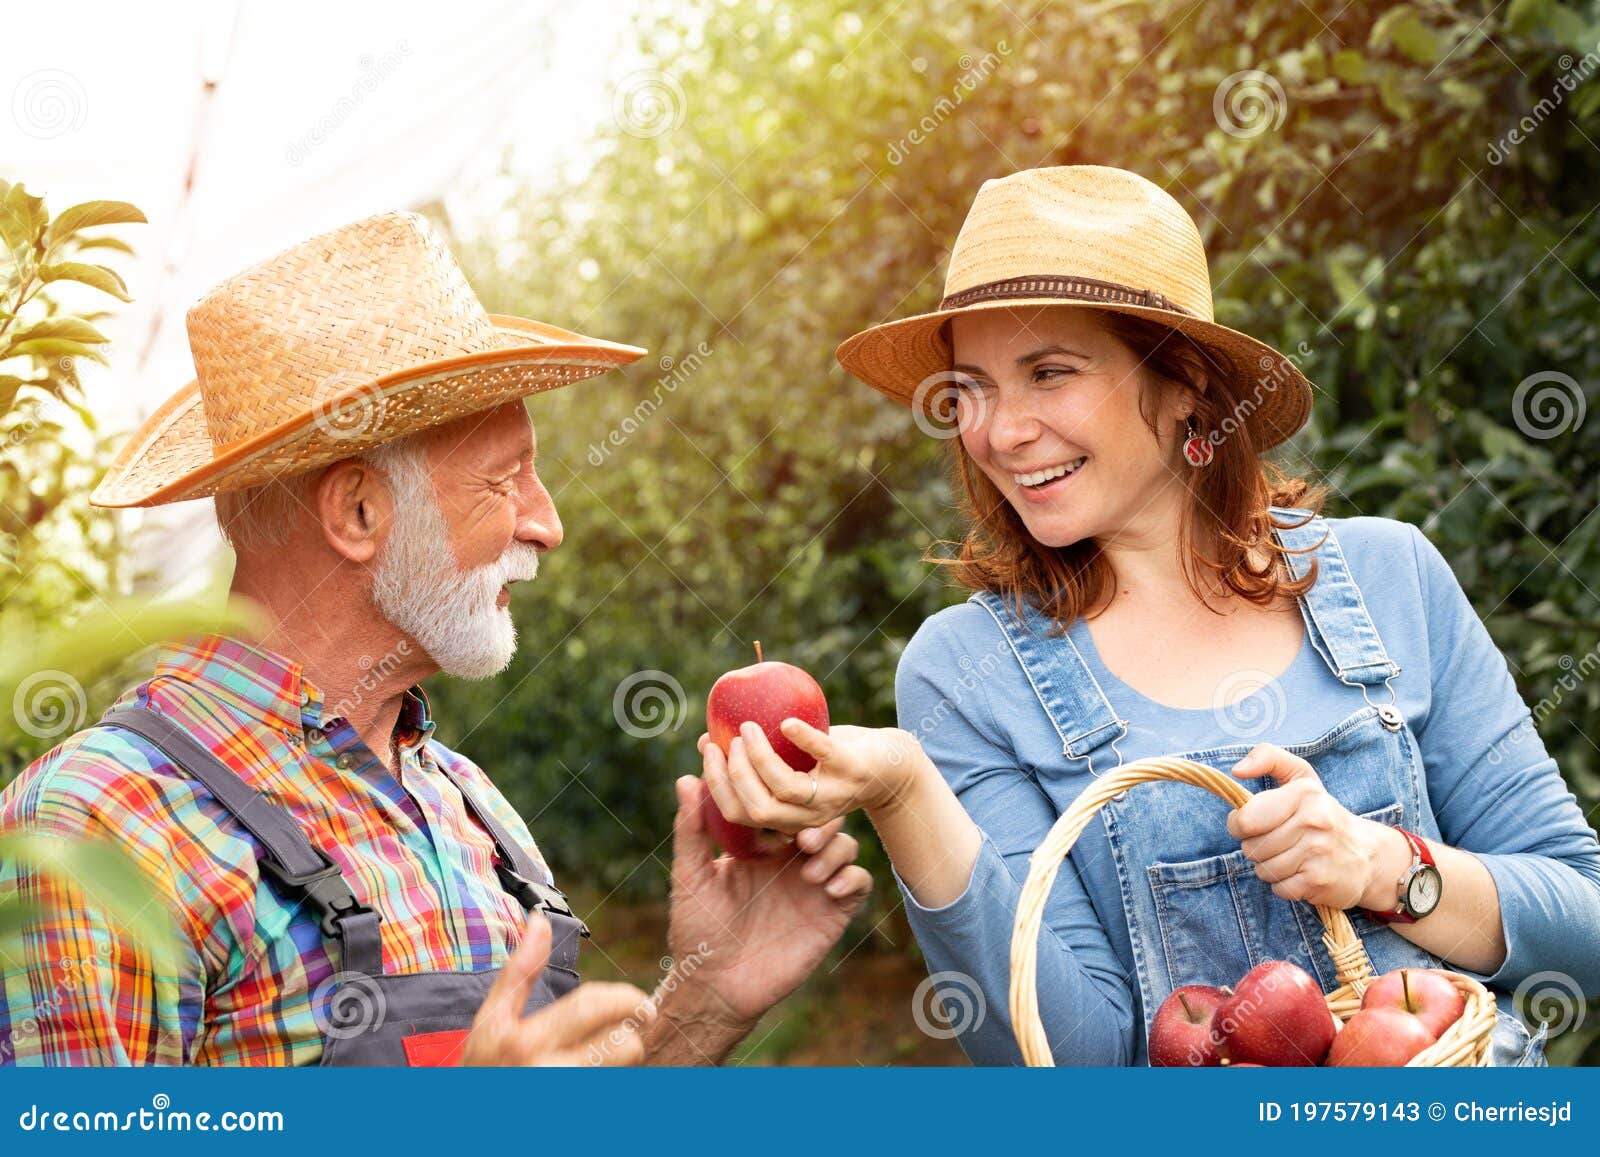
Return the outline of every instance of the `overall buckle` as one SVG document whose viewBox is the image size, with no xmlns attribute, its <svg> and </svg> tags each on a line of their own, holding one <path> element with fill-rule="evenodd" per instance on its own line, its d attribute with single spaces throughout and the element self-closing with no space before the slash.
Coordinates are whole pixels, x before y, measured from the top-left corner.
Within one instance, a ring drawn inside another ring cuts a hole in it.
<svg viewBox="0 0 1600 1157">
<path fill-rule="evenodd" d="M 346 917 L 375 911 L 358 901 L 338 867 L 322 849 L 312 849 L 322 862 L 320 867 L 301 874 L 291 873 L 273 858 L 261 857 L 258 861 L 261 871 L 291 893 L 309 902 L 320 915 L 320 928 L 324 935 L 337 938 L 340 934 L 339 923 Z"/>
<path fill-rule="evenodd" d="M 505 890 L 513 896 L 527 909 L 562 915 L 575 920 L 579 926 L 580 935 L 588 939 L 591 934 L 585 923 L 573 912 L 564 894 L 552 886 L 524 878 L 503 861 L 497 861 L 496 869 Z"/>
</svg>

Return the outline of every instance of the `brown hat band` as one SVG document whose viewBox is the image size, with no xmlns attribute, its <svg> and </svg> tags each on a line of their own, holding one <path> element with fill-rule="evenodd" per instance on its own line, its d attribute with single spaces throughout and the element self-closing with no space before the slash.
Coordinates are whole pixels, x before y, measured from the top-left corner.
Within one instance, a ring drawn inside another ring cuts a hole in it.
<svg viewBox="0 0 1600 1157">
<path fill-rule="evenodd" d="M 1041 275 L 1008 278 L 981 284 L 947 296 L 940 303 L 939 310 L 959 309 L 977 303 L 1005 299 L 1050 297 L 1131 305 L 1175 311 L 1193 316 L 1190 312 L 1164 296 L 1151 290 L 1140 290 L 1127 285 L 1082 277 Z"/>
</svg>

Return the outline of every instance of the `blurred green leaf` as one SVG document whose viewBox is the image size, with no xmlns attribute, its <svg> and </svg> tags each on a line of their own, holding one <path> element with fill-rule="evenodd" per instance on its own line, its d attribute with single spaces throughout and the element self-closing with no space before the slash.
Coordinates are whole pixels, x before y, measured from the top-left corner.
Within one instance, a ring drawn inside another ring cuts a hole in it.
<svg viewBox="0 0 1600 1157">
<path fill-rule="evenodd" d="M 157 900 L 157 890 L 138 861 L 117 845 L 101 840 L 70 840 L 33 834 L 0 832 L 0 857 L 24 864 L 42 877 L 80 892 L 96 910 L 122 929 L 149 955 L 157 974 L 173 975 L 181 958 L 179 938 L 168 909 Z M 0 905 L 3 914 L 10 905 Z"/>
</svg>

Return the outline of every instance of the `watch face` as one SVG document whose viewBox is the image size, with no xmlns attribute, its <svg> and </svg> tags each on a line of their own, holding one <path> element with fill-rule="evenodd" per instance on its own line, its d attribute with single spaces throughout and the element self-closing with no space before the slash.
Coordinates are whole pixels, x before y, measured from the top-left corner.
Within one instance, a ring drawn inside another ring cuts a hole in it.
<svg viewBox="0 0 1600 1157">
<path fill-rule="evenodd" d="M 1406 895 L 1406 905 L 1414 916 L 1420 917 L 1432 912 L 1439 902 L 1442 891 L 1442 880 L 1437 868 L 1430 865 L 1422 865 L 1417 870 L 1408 884 Z"/>
</svg>

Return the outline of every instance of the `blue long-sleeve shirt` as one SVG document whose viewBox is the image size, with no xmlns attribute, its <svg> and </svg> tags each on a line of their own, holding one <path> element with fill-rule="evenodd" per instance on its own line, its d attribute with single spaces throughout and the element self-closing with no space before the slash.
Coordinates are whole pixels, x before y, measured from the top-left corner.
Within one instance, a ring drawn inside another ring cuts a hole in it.
<svg viewBox="0 0 1600 1157">
<path fill-rule="evenodd" d="M 1600 993 L 1600 843 L 1545 749 L 1505 662 L 1440 553 L 1416 528 L 1390 519 L 1329 519 L 1387 651 L 1403 671 L 1393 683 L 1397 705 L 1417 737 L 1432 806 L 1445 844 L 1477 854 L 1496 882 L 1507 955 L 1494 974 L 1466 973 L 1503 992 L 1542 970 L 1563 972 L 1588 997 Z M 980 989 L 982 1013 L 968 1016 L 959 1040 L 975 1064 L 1020 1063 L 1007 1012 L 1011 928 L 1030 855 L 1060 813 L 1053 799 L 1071 798 L 1091 780 L 1061 755 L 1060 740 L 989 612 L 967 602 L 933 615 L 910 641 L 897 671 L 898 722 L 917 737 L 985 836 L 963 895 L 937 910 L 921 906 L 900 881 L 912 925 L 933 972 L 962 974 L 951 983 Z M 1048 899 L 1038 956 L 1039 1006 L 1058 1064 L 1122 1065 L 1140 1053 L 1132 950 L 1116 873 L 1102 824 L 1087 825 Z M 1315 740 L 1365 704 L 1360 690 L 1341 684 L 1307 641 L 1286 672 L 1231 711 L 1265 711 L 1283 722 L 1255 739 L 1285 746 Z M 1238 743 L 1212 710 L 1176 710 L 1149 700 L 1109 673 L 1082 631 L 1074 635 L 1092 671 L 1131 730 L 1118 746 L 1125 761 Z"/>
</svg>

